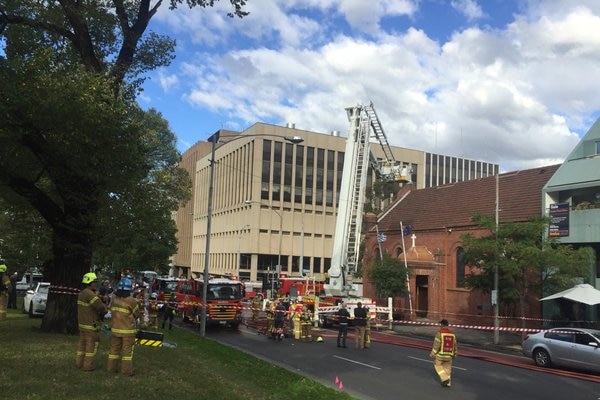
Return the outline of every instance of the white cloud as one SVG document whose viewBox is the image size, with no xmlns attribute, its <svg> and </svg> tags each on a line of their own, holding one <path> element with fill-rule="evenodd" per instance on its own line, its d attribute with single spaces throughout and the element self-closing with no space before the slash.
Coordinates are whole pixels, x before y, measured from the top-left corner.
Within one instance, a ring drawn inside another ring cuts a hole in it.
<svg viewBox="0 0 600 400">
<path fill-rule="evenodd" d="M 251 15 L 243 20 L 228 20 L 224 13 L 205 13 L 202 9 L 161 15 L 163 20 L 182 33 L 186 30 L 193 32 L 190 40 L 213 47 L 194 54 L 188 52 L 186 62 L 180 66 L 179 76 L 166 74 L 159 79 L 165 90 L 180 86 L 186 89 L 185 99 L 197 108 L 209 110 L 224 117 L 226 126 L 247 126 L 258 121 L 278 123 L 294 122 L 298 128 L 324 132 L 335 130 L 346 132 L 348 127 L 344 107 L 373 100 L 389 140 L 393 145 L 498 162 L 504 170 L 533 167 L 562 161 L 580 139 L 575 131 L 585 132 L 600 108 L 600 36 L 594 34 L 600 22 L 600 1 L 578 1 L 574 7 L 569 1 L 530 1 L 512 23 L 504 28 L 482 29 L 473 26 L 458 31 L 445 43 L 438 43 L 420 29 L 383 31 L 380 24 L 384 16 L 413 16 L 420 1 L 348 0 L 316 0 L 294 1 L 256 0 L 249 3 Z M 451 4 L 470 20 L 487 17 L 476 1 L 456 0 Z M 332 21 L 342 16 L 355 32 L 372 34 L 352 36 L 345 30 L 336 31 Z M 233 37 L 252 40 L 247 43 L 235 44 L 222 52 L 217 49 Z"/>
<path fill-rule="evenodd" d="M 173 87 L 177 87 L 179 84 L 179 79 L 177 75 L 171 74 L 167 74 L 164 70 L 160 70 L 158 74 L 158 78 L 160 83 L 160 85 L 164 92 L 169 92 Z"/>
<path fill-rule="evenodd" d="M 476 0 L 451 0 L 451 6 L 461 13 L 467 17 L 468 21 L 473 21 L 484 17 L 483 11 L 479 5 Z"/>
</svg>

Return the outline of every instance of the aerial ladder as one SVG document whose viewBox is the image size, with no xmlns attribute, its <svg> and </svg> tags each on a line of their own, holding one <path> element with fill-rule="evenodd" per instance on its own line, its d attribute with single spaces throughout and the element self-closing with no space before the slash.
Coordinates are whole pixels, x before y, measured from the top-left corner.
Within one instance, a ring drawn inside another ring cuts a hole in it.
<svg viewBox="0 0 600 400">
<path fill-rule="evenodd" d="M 362 105 L 346 108 L 347 116 L 350 123 L 350 127 L 346 144 L 341 186 L 340 190 L 331 264 L 328 273 L 328 283 L 324 285 L 325 296 L 346 297 L 356 297 L 361 295 L 353 284 L 359 259 L 363 210 L 364 206 L 366 186 L 368 179 L 369 165 L 375 170 L 378 177 L 382 180 L 404 182 L 410 181 L 410 167 L 397 165 L 381 123 L 372 102 L 368 105 Z M 381 145 L 385 159 L 380 161 L 371 152 L 371 144 L 375 140 Z"/>
</svg>

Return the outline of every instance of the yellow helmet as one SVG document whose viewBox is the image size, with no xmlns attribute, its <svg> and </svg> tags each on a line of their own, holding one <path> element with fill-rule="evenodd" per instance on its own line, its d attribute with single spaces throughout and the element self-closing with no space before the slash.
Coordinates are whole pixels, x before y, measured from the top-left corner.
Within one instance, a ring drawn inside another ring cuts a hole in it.
<svg viewBox="0 0 600 400">
<path fill-rule="evenodd" d="M 6 264 L 0 264 L 0 273 L 6 272 L 7 271 L 7 267 Z"/>
<path fill-rule="evenodd" d="M 82 281 L 83 284 L 90 284 L 97 281 L 98 279 L 95 273 L 91 272 L 84 274 Z"/>
</svg>

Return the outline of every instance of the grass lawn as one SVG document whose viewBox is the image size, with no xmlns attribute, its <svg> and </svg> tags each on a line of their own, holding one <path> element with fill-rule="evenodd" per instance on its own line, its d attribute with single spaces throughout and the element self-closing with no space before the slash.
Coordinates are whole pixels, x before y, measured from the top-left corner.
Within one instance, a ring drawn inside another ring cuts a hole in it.
<svg viewBox="0 0 600 400">
<path fill-rule="evenodd" d="M 165 342 L 178 344 L 176 348 L 136 346 L 134 354 L 134 377 L 125 377 L 105 371 L 109 337 L 102 334 L 94 372 L 82 372 L 75 367 L 74 358 L 78 336 L 47 334 L 40 332 L 41 318 L 30 319 L 19 311 L 8 309 L 8 319 L 0 322 L 0 396 L 3 400 L 16 399 L 112 399 L 143 400 L 166 399 L 180 400 L 193 399 L 278 399 L 293 400 L 320 399 L 353 399 L 347 393 L 324 386 L 314 381 L 208 339 L 204 339 L 184 328 L 165 332 Z"/>
</svg>

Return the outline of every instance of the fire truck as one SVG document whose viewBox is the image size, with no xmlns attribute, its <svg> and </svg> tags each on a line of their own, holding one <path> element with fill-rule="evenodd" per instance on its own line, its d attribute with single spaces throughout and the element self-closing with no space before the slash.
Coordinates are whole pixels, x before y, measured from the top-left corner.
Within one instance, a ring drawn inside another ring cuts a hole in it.
<svg viewBox="0 0 600 400">
<path fill-rule="evenodd" d="M 241 321 L 242 303 L 244 296 L 244 286 L 239 280 L 227 278 L 210 278 L 207 287 L 207 325 L 227 325 L 237 329 Z M 184 322 L 189 322 L 199 324 L 203 302 L 203 287 L 204 283 L 202 279 L 156 278 L 153 290 L 158 293 L 159 301 L 166 302 L 174 294 L 178 307 L 178 311 Z"/>
<path fill-rule="evenodd" d="M 319 321 L 323 326 L 335 320 L 336 305 L 344 302 L 352 316 L 353 309 L 359 301 L 368 306 L 371 314 L 375 313 L 375 303 L 370 299 L 362 297 L 362 286 L 354 282 L 358 264 L 364 202 L 369 170 L 370 165 L 380 180 L 396 182 L 410 182 L 410 166 L 400 164 L 396 161 L 372 102 L 368 105 L 362 105 L 346 108 L 347 116 L 351 125 L 345 147 L 345 154 L 333 246 L 331 265 L 328 271 L 328 282 L 324 286 L 325 296 L 320 300 L 319 309 L 322 301 L 329 304 L 333 303 L 334 307 L 324 307 L 319 313 Z M 379 142 L 386 158 L 380 161 L 371 153 L 371 142 Z"/>
</svg>

